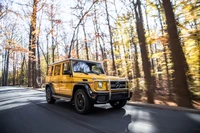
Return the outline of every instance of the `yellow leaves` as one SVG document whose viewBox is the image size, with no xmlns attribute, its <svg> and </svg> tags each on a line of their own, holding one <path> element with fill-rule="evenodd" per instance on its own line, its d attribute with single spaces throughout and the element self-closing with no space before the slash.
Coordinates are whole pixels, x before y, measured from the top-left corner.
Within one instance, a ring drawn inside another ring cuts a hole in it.
<svg viewBox="0 0 200 133">
<path fill-rule="evenodd" d="M 195 41 L 190 39 L 185 42 L 185 46 L 186 48 L 185 49 L 186 55 L 194 55 L 198 53 L 198 48 L 196 44 L 195 46 Z"/>
<path fill-rule="evenodd" d="M 32 35 L 36 34 L 37 32 L 35 29 L 33 32 L 32 30 Z"/>
<path fill-rule="evenodd" d="M 116 27 L 121 27 L 121 23 L 119 22 L 114 23 L 118 26 Z"/>
<path fill-rule="evenodd" d="M 151 17 L 153 17 L 157 18 L 158 16 L 159 15 L 152 14 Z"/>
<path fill-rule="evenodd" d="M 120 53 L 119 51 L 114 50 L 114 54 L 117 55 L 121 54 Z"/>
<path fill-rule="evenodd" d="M 8 39 L 9 40 L 4 40 L 4 43 L 6 44 L 2 45 L 4 49 L 9 50 L 13 52 L 17 52 L 24 53 L 28 52 L 28 49 L 22 47 L 20 43 L 19 45 L 16 40 Z"/>
<path fill-rule="evenodd" d="M 147 41 L 148 42 L 150 43 L 148 44 L 152 43 L 150 44 L 156 43 L 158 38 L 156 38 L 150 37 L 152 38 L 148 38 Z"/>
<path fill-rule="evenodd" d="M 158 53 L 154 53 L 152 56 L 152 58 L 161 58 L 159 57 L 163 56 L 163 52 L 156 52 Z"/>
<path fill-rule="evenodd" d="M 157 10 L 157 9 L 156 5 L 152 2 L 149 2 L 149 6 L 151 10 L 153 10 L 151 9 Z"/>
<path fill-rule="evenodd" d="M 12 51 L 14 51 L 22 53 L 27 53 L 28 51 L 28 49 L 18 46 L 19 47 L 13 48 L 12 47 Z"/>
<path fill-rule="evenodd" d="M 192 7 L 192 5 L 188 4 L 184 6 L 183 9 L 184 12 L 188 12 L 191 11 Z"/>
<path fill-rule="evenodd" d="M 184 41 L 188 41 L 186 42 L 190 41 L 194 40 L 194 41 L 199 39 L 199 36 L 196 35 L 200 34 L 198 32 L 198 30 L 194 29 L 189 29 L 191 30 L 186 29 L 182 29 L 181 32 L 180 37 L 183 38 L 188 39 Z"/>
</svg>

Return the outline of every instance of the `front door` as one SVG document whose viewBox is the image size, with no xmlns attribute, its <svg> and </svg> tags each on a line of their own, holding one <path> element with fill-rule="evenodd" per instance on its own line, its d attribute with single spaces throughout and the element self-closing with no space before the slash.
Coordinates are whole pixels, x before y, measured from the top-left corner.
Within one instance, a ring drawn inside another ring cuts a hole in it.
<svg viewBox="0 0 200 133">
<path fill-rule="evenodd" d="M 70 65 L 69 61 L 65 61 L 67 62 L 62 63 L 62 77 L 60 85 L 60 93 L 64 95 L 71 96 L 72 94 L 72 79 Z"/>
</svg>

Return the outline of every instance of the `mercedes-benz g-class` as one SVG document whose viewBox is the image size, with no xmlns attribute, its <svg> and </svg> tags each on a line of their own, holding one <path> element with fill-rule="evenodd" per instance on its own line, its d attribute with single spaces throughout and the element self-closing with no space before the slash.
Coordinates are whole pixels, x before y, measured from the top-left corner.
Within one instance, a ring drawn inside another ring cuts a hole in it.
<svg viewBox="0 0 200 133">
<path fill-rule="evenodd" d="M 102 67 L 101 63 L 97 62 L 84 60 L 74 59 L 67 59 L 62 61 L 52 64 L 48 66 L 48 70 L 46 78 L 46 84 L 45 88 L 46 92 L 46 99 L 48 103 L 54 103 L 58 99 L 62 99 L 70 101 L 73 103 L 77 112 L 82 114 L 87 113 L 91 110 L 94 104 L 101 104 L 110 103 L 111 106 L 115 108 L 120 108 L 124 106 L 128 100 L 130 100 L 132 93 L 130 89 L 129 81 L 125 78 L 121 78 L 112 76 L 107 76 L 104 71 Z"/>
</svg>

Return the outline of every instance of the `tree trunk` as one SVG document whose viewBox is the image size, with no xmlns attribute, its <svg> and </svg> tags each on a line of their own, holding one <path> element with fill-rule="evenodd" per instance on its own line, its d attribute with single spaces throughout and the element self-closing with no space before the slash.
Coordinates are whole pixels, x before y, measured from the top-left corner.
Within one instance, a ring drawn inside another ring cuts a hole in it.
<svg viewBox="0 0 200 133">
<path fill-rule="evenodd" d="M 16 71 L 15 58 L 15 53 L 13 53 L 13 80 L 12 78 L 13 82 L 13 86 L 15 86 L 15 83 Z"/>
<path fill-rule="evenodd" d="M 138 54 L 137 47 L 134 41 L 133 43 L 135 51 L 135 59 L 134 57 L 135 65 L 135 77 L 137 78 L 141 77 L 139 67 L 138 58 Z"/>
<path fill-rule="evenodd" d="M 7 50 L 5 50 L 5 54 L 4 57 L 2 53 L 2 59 L 4 59 L 3 63 L 2 64 L 2 86 L 5 86 L 5 78 L 6 64 L 6 58 Z"/>
<path fill-rule="evenodd" d="M 50 15 L 51 23 L 51 35 L 52 39 L 51 37 L 52 45 L 51 43 L 52 49 L 52 62 L 53 64 L 55 60 L 54 59 L 55 51 L 55 47 L 54 40 L 55 42 L 54 37 L 54 23 L 53 22 L 54 18 L 53 11 L 53 6 L 55 5 L 51 4 L 51 8 L 50 13 L 51 17 Z"/>
<path fill-rule="evenodd" d="M 141 4 L 140 0 L 137 0 L 137 3 L 133 5 L 135 6 L 134 8 L 136 16 L 136 24 L 138 37 L 140 45 L 141 54 L 142 58 L 142 64 L 144 72 L 144 76 L 146 84 L 147 92 L 147 102 L 150 103 L 154 103 L 154 87 L 152 86 L 152 82 L 154 79 L 151 75 L 150 67 L 150 62 L 148 56 L 146 45 L 146 41 L 144 29 L 143 24 L 142 13 L 141 8 Z M 138 7 L 138 12 L 137 10 Z"/>
<path fill-rule="evenodd" d="M 121 35 L 122 41 L 123 50 L 124 54 L 125 66 L 126 70 L 125 68 L 125 76 L 126 78 L 129 74 L 128 61 L 127 62 L 128 58 L 127 55 L 128 57 L 126 50 L 126 43 L 124 43 L 124 40 L 122 36 Z M 121 63 L 123 67 L 123 63 L 121 61 Z M 120 46 L 119 45 L 119 47 L 120 47 Z"/>
<path fill-rule="evenodd" d="M 149 60 L 151 69 L 153 73 L 151 79 L 152 77 L 152 84 L 151 82 L 152 87 L 158 88 L 157 87 L 156 78 L 155 73 L 155 69 L 156 63 L 155 63 L 153 58 L 150 58 Z M 147 25 L 148 35 L 150 38 L 150 30 L 149 25 L 148 18 L 146 7 L 145 9 L 145 13 Z M 153 52 L 153 47 L 152 49 L 153 46 L 151 42 L 149 44 L 149 49 L 151 57 L 154 53 Z M 158 59 L 156 59 L 157 64 L 158 66 Z"/>
<path fill-rule="evenodd" d="M 46 59 L 47 69 L 48 71 L 49 59 L 49 49 L 48 51 L 49 47 L 49 37 L 48 36 L 49 34 L 46 35 L 47 45 L 47 54 Z"/>
<path fill-rule="evenodd" d="M 96 59 L 95 57 L 96 61 L 98 61 L 98 43 L 97 45 L 98 40 L 97 33 L 95 28 L 95 24 L 94 22 L 94 26 L 95 36 L 95 55 Z"/>
<path fill-rule="evenodd" d="M 77 59 L 79 59 L 80 58 L 79 53 L 79 42 L 78 37 L 79 39 L 78 33 L 76 36 L 76 49 Z M 77 29 L 77 32 L 79 32 L 79 26 Z"/>
<path fill-rule="evenodd" d="M 107 4 L 107 0 L 105 0 L 105 6 L 106 14 L 106 18 L 108 25 L 110 40 L 111 51 L 112 61 L 112 69 L 114 70 L 114 74 L 112 75 L 116 75 L 116 68 L 114 56 L 114 52 L 112 38 L 112 32 L 110 23 L 108 9 Z"/>
<path fill-rule="evenodd" d="M 96 57 L 96 61 L 100 60 L 98 58 L 98 44 L 99 36 L 97 22 L 97 18 L 96 7 L 94 4 L 94 18 L 93 22 L 95 34 L 95 44 L 96 54 L 95 52 Z M 102 54 L 102 56 L 103 56 L 103 55 Z"/>
<path fill-rule="evenodd" d="M 141 77 L 140 72 L 138 60 L 138 53 L 136 43 L 135 44 L 134 40 L 132 36 L 132 41 L 135 51 L 134 50 L 135 54 L 134 52 L 135 58 L 134 56 L 135 66 L 135 73 L 134 77 L 136 78 L 136 87 L 133 98 L 137 97 L 136 98 L 136 99 L 140 99 L 141 98 L 140 89 L 139 78 Z"/>
<path fill-rule="evenodd" d="M 25 55 L 23 56 L 22 54 L 23 58 L 21 66 L 20 79 L 20 85 L 23 85 L 24 83 L 24 71 L 25 59 Z"/>
<path fill-rule="evenodd" d="M 87 60 L 89 60 L 88 46 L 87 41 L 87 37 L 85 28 L 85 24 L 83 22 L 82 28 L 83 26 L 84 39 L 85 47 Z"/>
<path fill-rule="evenodd" d="M 32 35 L 33 29 L 32 25 L 30 25 L 29 40 L 29 50 L 28 65 L 28 87 L 31 87 L 32 85 L 32 64 L 31 66 L 32 62 L 32 51 L 31 53 L 32 49 Z"/>
<path fill-rule="evenodd" d="M 33 6 L 33 10 L 31 18 L 31 22 L 32 32 L 31 34 L 32 38 L 31 36 L 32 41 L 32 45 L 31 49 L 32 55 L 32 65 L 31 63 L 32 67 L 32 86 L 35 88 L 39 87 L 38 86 L 36 80 L 37 73 L 36 72 L 36 46 L 37 42 L 36 27 L 37 11 L 37 5 L 38 1 L 36 0 L 34 0 Z"/>
<path fill-rule="evenodd" d="M 167 87 L 169 91 L 169 96 L 171 97 L 169 97 L 171 100 L 172 93 L 170 79 L 169 69 L 168 65 L 167 54 L 167 48 L 166 44 L 163 44 L 167 42 L 162 42 L 163 48 L 164 57 L 165 63 L 165 69 L 167 76 Z M 161 2 L 162 1 L 158 0 L 159 5 L 158 3 L 156 6 L 158 11 L 158 15 L 160 23 L 162 35 L 163 38 L 164 36 L 164 29 L 162 21 L 161 12 L 161 5 L 162 7 Z M 160 5 L 160 8 L 157 6 Z"/>
<path fill-rule="evenodd" d="M 150 38 L 150 30 L 148 18 L 147 7 L 147 6 L 143 9 L 145 9 L 145 15 L 147 26 L 148 35 Z M 150 58 L 151 69 L 152 69 L 154 75 L 155 73 L 155 64 L 154 66 L 155 62 L 154 64 L 154 59 L 152 58 Z M 150 40 L 149 45 L 149 49 L 151 57 L 152 57 L 153 53 L 154 55 L 153 51 L 152 44 Z"/>
<path fill-rule="evenodd" d="M 5 76 L 5 86 L 8 86 L 8 76 L 9 72 L 8 74 L 9 70 L 9 65 L 10 51 L 10 47 L 7 51 L 7 56 L 6 61 L 7 59 L 6 63 Z"/>
<path fill-rule="evenodd" d="M 99 39 L 100 48 L 102 55 L 102 59 L 105 61 L 103 63 L 104 69 L 107 75 L 108 75 L 108 71 L 107 58 L 107 54 L 105 52 L 105 42 L 103 37 L 101 37 L 102 42 L 104 47 L 104 50 L 100 42 L 100 41 Z"/>
<path fill-rule="evenodd" d="M 76 43 L 76 49 L 77 59 L 81 58 L 79 56 L 79 43 L 77 38 Z"/>
<path fill-rule="evenodd" d="M 191 101 L 190 90 L 189 92 L 188 86 L 186 74 L 185 63 L 187 63 L 182 49 L 181 46 L 178 35 L 175 18 L 173 11 L 172 5 L 170 1 L 171 0 L 162 0 L 163 2 L 163 6 L 165 11 L 167 26 L 167 30 L 169 35 L 169 39 L 170 43 L 169 42 L 171 53 L 172 51 L 172 59 L 174 64 L 175 76 L 175 87 L 178 98 L 177 97 L 177 102 L 179 106 L 188 107 L 192 108 L 193 107 Z"/>
<path fill-rule="evenodd" d="M 41 68 L 40 57 L 39 44 L 39 35 L 37 38 L 37 58 L 38 62 L 37 71 L 37 78 L 35 79 L 37 79 L 39 83 L 37 83 L 37 86 L 38 88 L 41 87 L 42 83 L 41 81 L 40 83 L 41 79 Z"/>
</svg>

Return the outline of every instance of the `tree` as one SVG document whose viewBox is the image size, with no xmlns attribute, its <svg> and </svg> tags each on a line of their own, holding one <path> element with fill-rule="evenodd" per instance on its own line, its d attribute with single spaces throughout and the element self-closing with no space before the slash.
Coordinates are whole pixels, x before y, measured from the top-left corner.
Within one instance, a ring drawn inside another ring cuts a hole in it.
<svg viewBox="0 0 200 133">
<path fill-rule="evenodd" d="M 146 41 L 144 29 L 143 24 L 142 13 L 141 8 L 141 4 L 140 0 L 137 0 L 136 3 L 132 3 L 134 4 L 134 8 L 136 17 L 136 24 L 138 37 L 140 45 L 140 49 L 142 58 L 142 64 L 144 72 L 144 76 L 146 84 L 147 92 L 147 99 L 148 103 L 154 103 L 154 86 L 152 86 L 152 79 L 154 79 L 151 75 L 150 66 L 150 62 L 148 56 L 146 45 Z"/>
<path fill-rule="evenodd" d="M 172 54 L 172 59 L 174 64 L 175 76 L 175 87 L 177 95 L 177 102 L 179 106 L 188 107 L 192 107 L 191 99 L 190 94 L 188 87 L 187 79 L 186 75 L 185 64 L 186 60 L 180 43 L 177 28 L 175 18 L 173 11 L 172 5 L 170 1 L 171 0 L 161 0 L 163 1 L 163 5 L 165 12 L 167 26 L 167 30 L 169 35 L 169 43 Z"/>
<path fill-rule="evenodd" d="M 35 88 L 38 88 L 39 87 L 36 80 L 37 75 L 36 60 L 36 51 L 37 37 L 36 30 L 37 14 L 37 5 L 40 0 L 34 0 L 33 3 L 31 18 L 30 30 L 29 37 L 29 53 L 28 70 L 28 85 L 29 87 L 32 86 Z"/>
<path fill-rule="evenodd" d="M 168 48 L 165 41 L 162 41 L 164 37 L 164 33 L 166 30 L 164 29 L 162 19 L 161 12 L 163 8 L 160 0 L 158 0 L 158 4 L 157 2 L 156 7 L 158 11 L 158 16 L 161 28 L 162 35 L 160 40 L 163 46 L 164 59 L 165 65 L 165 69 L 167 77 L 167 87 L 169 90 L 169 94 L 171 99 L 172 93 L 170 79 L 169 69 L 167 57 L 167 48 Z M 166 38 L 165 40 L 167 40 Z"/>
<path fill-rule="evenodd" d="M 79 26 L 82 22 L 86 16 L 90 11 L 94 5 L 97 1 L 98 0 L 94 0 L 91 5 L 88 9 L 88 10 L 85 11 L 81 16 L 78 22 L 74 28 L 73 34 L 71 39 L 71 43 L 69 49 L 68 58 L 72 58 L 71 57 L 72 46 L 74 45 L 75 40 L 74 39 L 77 32 L 77 30 Z"/>
<path fill-rule="evenodd" d="M 113 35 L 110 23 L 109 15 L 108 11 L 107 0 L 105 0 L 105 5 L 106 15 L 106 19 L 109 31 L 110 42 L 111 50 L 112 64 L 112 68 L 114 72 L 114 75 L 116 75 L 116 67 L 115 63 L 114 54 L 113 44 L 112 37 L 113 36 L 112 33 Z"/>
</svg>

